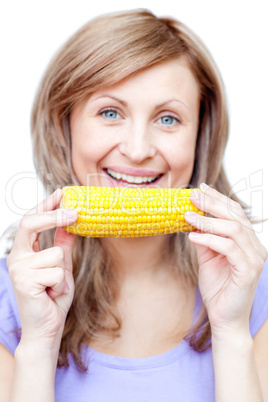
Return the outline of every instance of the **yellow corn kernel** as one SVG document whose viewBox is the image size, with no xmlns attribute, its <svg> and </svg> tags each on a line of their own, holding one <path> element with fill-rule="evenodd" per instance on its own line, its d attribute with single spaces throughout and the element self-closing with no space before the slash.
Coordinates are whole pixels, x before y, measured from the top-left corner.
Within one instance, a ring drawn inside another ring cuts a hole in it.
<svg viewBox="0 0 268 402">
<path fill-rule="evenodd" d="M 196 229 L 187 223 L 184 218 L 184 213 L 189 210 L 197 213 L 201 215 L 206 215 L 194 206 L 189 198 L 194 189 L 182 189 L 172 188 L 168 189 L 150 188 L 106 187 L 74 186 L 63 187 L 63 195 L 60 206 L 62 208 L 76 208 L 79 214 L 77 221 L 73 224 L 64 228 L 67 231 L 81 236 L 92 237 L 134 237 L 149 236 L 179 232 L 192 231 Z"/>
</svg>

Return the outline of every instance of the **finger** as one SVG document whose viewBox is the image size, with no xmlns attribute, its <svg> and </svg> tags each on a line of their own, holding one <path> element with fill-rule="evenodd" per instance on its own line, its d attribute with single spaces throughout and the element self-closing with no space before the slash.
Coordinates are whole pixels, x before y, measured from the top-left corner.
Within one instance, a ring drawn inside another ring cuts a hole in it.
<svg viewBox="0 0 268 402">
<path fill-rule="evenodd" d="M 40 270 L 36 270 L 34 278 L 36 285 L 37 292 L 39 288 L 41 294 L 46 289 L 50 297 L 54 299 L 55 298 L 66 292 L 66 282 L 64 269 L 61 267 L 56 267 L 52 268 L 47 268 Z"/>
<path fill-rule="evenodd" d="M 62 190 L 60 189 L 58 189 L 55 191 L 45 199 L 30 210 L 25 214 L 28 215 L 33 215 L 41 213 L 46 211 L 50 211 L 55 209 L 59 203 L 62 197 Z"/>
<path fill-rule="evenodd" d="M 201 246 L 205 246 L 218 253 L 225 256 L 230 264 L 233 268 L 237 268 L 238 262 L 239 262 L 240 269 L 243 265 L 244 267 L 248 266 L 247 261 L 244 254 L 240 248 L 234 243 L 232 239 L 225 238 L 215 235 L 205 233 L 191 232 L 189 235 L 189 240 Z"/>
<path fill-rule="evenodd" d="M 244 211 L 240 204 L 229 197 L 221 193 L 215 189 L 209 186 L 205 183 L 201 183 L 200 188 L 203 194 L 204 193 L 206 195 L 210 196 L 210 197 L 215 199 L 220 200 L 224 203 L 227 201 L 232 207 L 235 210 L 237 210 L 237 213 L 242 211 L 244 214 Z"/>
<path fill-rule="evenodd" d="M 36 239 L 33 244 L 33 248 L 32 246 L 34 252 L 38 252 L 42 249 L 40 249 L 40 245 L 38 239 Z"/>
<path fill-rule="evenodd" d="M 14 243 L 14 247 L 31 251 L 33 250 L 33 245 L 36 241 L 39 233 L 53 228 L 59 226 L 65 226 L 69 225 L 73 223 L 77 220 L 78 214 L 75 209 L 56 209 L 58 210 L 44 212 L 39 214 L 31 215 L 26 214 L 22 219 L 20 223 L 19 228 L 16 235 Z"/>
<path fill-rule="evenodd" d="M 232 239 L 243 252 L 247 255 L 251 253 L 256 251 L 250 235 L 251 233 L 247 230 L 245 230 L 244 226 L 237 221 L 230 221 L 226 220 L 207 217 L 202 216 L 193 212 L 187 211 L 184 216 L 186 221 L 190 224 L 194 226 L 201 231 L 205 233 L 209 233 L 214 234 L 228 238 Z M 255 234 L 252 227 L 253 236 Z"/>
<path fill-rule="evenodd" d="M 24 263 L 24 266 L 26 266 L 30 269 L 35 269 L 52 268 L 58 266 L 63 267 L 61 268 L 65 269 L 64 256 L 64 250 L 59 246 L 55 246 L 57 247 L 51 247 L 44 250 L 42 250 L 33 254 L 27 254 L 27 257 L 23 259 Z"/>
<path fill-rule="evenodd" d="M 210 260 L 218 255 L 218 253 L 212 250 L 208 247 L 204 245 L 199 245 L 198 243 L 194 243 L 192 240 L 192 242 L 194 245 L 197 255 L 198 262 L 199 266 L 206 264 Z M 202 233 L 197 231 L 196 233 Z M 190 235 L 190 232 L 189 233 Z"/>
<path fill-rule="evenodd" d="M 241 206 L 236 202 L 227 197 L 226 196 L 207 186 L 204 193 L 199 191 L 193 191 L 191 195 L 191 200 L 195 206 L 203 211 L 212 215 L 218 218 L 232 220 L 238 220 L 243 223 L 246 227 L 252 227 L 246 216 Z M 201 190 L 204 186 L 201 185 Z"/>
<path fill-rule="evenodd" d="M 62 295 L 69 293 L 70 289 L 67 283 L 66 281 L 62 291 L 58 291 L 52 290 L 54 289 L 50 287 L 46 288 L 46 291 L 50 298 L 53 299 L 53 300 Z"/>
<path fill-rule="evenodd" d="M 70 272 L 72 272 L 73 263 L 72 262 L 72 251 L 74 243 L 75 237 L 75 235 L 66 231 L 61 227 L 57 227 L 54 240 L 54 246 L 59 247 L 63 250 L 64 257 L 64 261 L 65 269 Z"/>
<path fill-rule="evenodd" d="M 232 230 L 233 234 L 233 240 L 235 233 L 238 241 L 244 228 L 248 229 L 247 233 L 253 246 L 258 253 L 266 260 L 267 252 L 256 235 L 256 234 L 251 223 L 248 219 L 243 209 L 240 204 L 234 201 L 212 188 L 203 183 L 199 186 L 204 193 L 198 192 L 194 192 L 192 201 L 195 205 L 212 215 L 218 218 L 225 219 L 229 221 L 233 221 L 234 223 Z M 240 223 L 241 227 L 236 223 Z"/>
<path fill-rule="evenodd" d="M 44 200 L 26 213 L 22 219 L 21 222 L 20 226 L 23 226 L 25 220 L 27 220 L 27 217 L 33 215 L 37 215 L 44 212 L 49 210 L 51 211 L 55 209 L 59 203 L 62 197 L 62 189 L 58 189 L 55 191 Z M 38 241 L 38 232 L 35 236 L 32 247 L 34 251 L 39 251 L 40 247 Z M 17 245 L 16 238 L 15 239 L 14 246 L 16 249 Z M 19 231 L 18 229 L 16 237 L 19 238 Z"/>
</svg>

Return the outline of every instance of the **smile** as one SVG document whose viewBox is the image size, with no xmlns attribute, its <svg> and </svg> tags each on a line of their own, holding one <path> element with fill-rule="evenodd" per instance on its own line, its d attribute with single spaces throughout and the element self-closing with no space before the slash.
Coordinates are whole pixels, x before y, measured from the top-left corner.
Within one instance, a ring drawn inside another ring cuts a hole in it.
<svg viewBox="0 0 268 402">
<path fill-rule="evenodd" d="M 147 185 L 153 183 L 157 180 L 163 175 L 162 174 L 154 176 L 149 177 L 145 176 L 133 176 L 122 173 L 119 173 L 114 171 L 110 169 L 106 169 L 107 174 L 113 179 L 119 182 L 123 183 L 127 185 L 128 184 L 134 186 L 142 186 Z"/>
</svg>

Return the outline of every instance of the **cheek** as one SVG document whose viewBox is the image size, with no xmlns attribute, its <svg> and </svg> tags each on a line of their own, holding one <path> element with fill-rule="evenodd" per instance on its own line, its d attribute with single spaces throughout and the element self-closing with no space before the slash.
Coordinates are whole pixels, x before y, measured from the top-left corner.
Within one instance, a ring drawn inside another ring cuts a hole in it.
<svg viewBox="0 0 268 402">
<path fill-rule="evenodd" d="M 90 138 L 83 138 L 83 136 L 80 140 L 78 137 L 72 140 L 72 160 L 78 162 L 80 161 L 81 163 L 91 161 L 97 161 L 99 157 L 103 152 L 104 148 L 104 143 L 102 144 L 98 144 Z"/>
<path fill-rule="evenodd" d="M 195 157 L 195 138 L 191 139 L 187 140 L 189 141 L 181 141 L 169 142 L 169 144 L 166 150 L 166 155 L 167 159 L 170 163 L 171 167 L 176 168 L 180 168 L 184 166 L 193 165 Z"/>
<path fill-rule="evenodd" d="M 101 133 L 101 130 L 92 128 L 90 131 L 86 127 L 82 128 L 80 124 L 80 128 L 74 126 L 72 132 L 72 166 L 80 185 L 101 186 L 109 186 L 110 182 L 107 182 L 107 178 L 98 167 L 99 163 L 111 150 L 115 145 L 112 136 L 109 138 Z"/>
<path fill-rule="evenodd" d="M 165 158 L 168 163 L 171 172 L 171 176 L 172 186 L 177 187 L 184 185 L 188 185 L 191 177 L 194 165 L 195 157 L 195 140 L 188 140 L 190 141 L 185 141 L 173 143 L 170 143 L 168 148 L 166 148 Z"/>
<path fill-rule="evenodd" d="M 86 161 L 93 161 L 97 158 L 101 148 L 101 137 L 98 141 L 98 135 L 96 135 L 96 130 L 93 129 L 89 130 L 87 120 L 82 114 L 76 113 L 72 117 L 70 126 L 71 130 L 72 148 L 72 159 L 74 166 L 78 164 L 81 165 Z"/>
<path fill-rule="evenodd" d="M 78 141 L 74 140 L 72 144 L 72 163 L 73 169 L 80 184 L 81 185 L 98 185 L 97 170 L 97 164 L 100 156 L 95 146 L 94 149 L 91 145 L 91 141 Z"/>
<path fill-rule="evenodd" d="M 92 170 L 92 164 L 94 164 L 94 159 L 96 156 L 96 152 L 92 146 L 92 140 L 89 135 L 87 128 L 83 123 L 83 119 L 75 114 L 74 113 L 70 126 L 71 130 L 72 152 L 72 163 L 73 169 L 77 177 L 81 184 L 85 182 L 86 174 Z"/>
</svg>

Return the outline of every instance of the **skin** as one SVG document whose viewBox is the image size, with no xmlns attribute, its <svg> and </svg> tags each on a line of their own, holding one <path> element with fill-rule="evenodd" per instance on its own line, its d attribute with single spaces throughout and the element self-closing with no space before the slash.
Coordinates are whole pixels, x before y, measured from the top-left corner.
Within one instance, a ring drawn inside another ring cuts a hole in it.
<svg viewBox="0 0 268 402">
<path fill-rule="evenodd" d="M 189 181 L 193 167 L 199 108 L 199 97 L 198 86 L 184 59 L 180 59 L 148 69 L 115 87 L 105 90 L 105 100 L 100 92 L 72 110 L 71 122 L 73 166 L 81 184 L 86 183 L 88 173 L 98 172 L 94 179 L 95 185 L 107 185 L 103 169 L 111 164 L 140 169 L 145 168 L 164 174 L 157 185 L 180 187 Z M 257 335 L 255 346 L 249 332 L 249 315 L 256 288 L 267 253 L 256 236 L 240 205 L 202 183 L 200 193 L 193 193 L 192 202 L 211 216 L 202 217 L 187 213 L 184 218 L 198 229 L 197 234 L 189 234 L 189 240 L 195 245 L 199 266 L 199 283 L 200 291 L 208 312 L 212 331 L 212 348 L 215 373 L 216 401 L 261 401 L 268 396 L 265 381 L 267 370 L 268 352 L 267 348 L 268 324 L 264 325 Z M 5 348 L 0 347 L 0 370 L 11 373 L 0 385 L 7 396 L 11 387 L 11 401 L 54 401 L 54 382 L 58 350 L 66 316 L 72 302 L 74 290 L 71 258 L 74 236 L 64 231 L 61 227 L 74 222 L 78 216 L 57 208 L 63 193 L 59 190 L 23 217 L 11 252 L 7 262 L 17 300 L 22 326 L 22 338 L 15 354 L 15 360 Z M 103 243 L 118 260 L 117 268 L 122 278 L 122 294 L 130 293 L 134 304 L 146 293 L 163 296 L 167 308 L 174 308 L 174 300 L 167 300 L 159 285 L 164 279 L 168 287 L 174 278 L 168 274 L 162 253 L 165 242 L 165 235 L 140 239 L 104 239 Z M 38 233 L 57 226 L 54 246 L 47 250 L 39 250 Z M 180 123 L 168 128 L 163 123 L 162 116 L 169 116 L 171 112 L 178 115 Z M 120 118 L 114 114 L 108 116 L 98 112 L 107 106 L 119 109 Z M 180 101 L 157 108 L 160 103 L 174 97 L 179 97 Z M 111 94 L 127 103 L 119 104 L 111 99 Z M 139 294 L 139 283 L 143 285 Z M 139 319 L 137 312 L 134 318 Z M 187 311 L 188 319 L 191 312 Z"/>
</svg>

